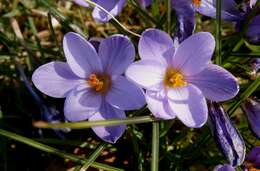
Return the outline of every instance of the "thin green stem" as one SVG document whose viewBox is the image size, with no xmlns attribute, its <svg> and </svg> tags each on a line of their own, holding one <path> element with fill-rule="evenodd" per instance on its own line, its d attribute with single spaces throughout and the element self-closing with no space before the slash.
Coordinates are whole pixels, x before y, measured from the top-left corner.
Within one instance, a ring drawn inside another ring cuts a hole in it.
<svg viewBox="0 0 260 171">
<path fill-rule="evenodd" d="M 114 119 L 95 121 L 84 121 L 80 122 L 62 123 L 53 123 L 51 124 L 46 122 L 38 121 L 40 122 L 35 122 L 32 124 L 36 127 L 41 128 L 51 129 L 56 128 L 63 128 L 78 129 L 82 129 L 99 126 L 112 126 L 126 124 L 135 124 L 153 122 L 159 120 L 151 116 L 141 116 L 139 117 L 135 117 L 123 119 Z"/>
<path fill-rule="evenodd" d="M 221 56 L 221 0 L 217 0 L 216 17 L 216 64 L 221 65 L 222 61 Z"/>
<path fill-rule="evenodd" d="M 151 167 L 151 171 L 158 171 L 159 169 L 159 138 L 160 140 L 159 135 L 160 137 L 159 132 L 159 122 L 155 122 L 153 123 L 153 127 L 152 144 L 152 156 Z"/>
<path fill-rule="evenodd" d="M 72 154 L 66 153 L 60 150 L 46 145 L 30 139 L 14 133 L 1 129 L 0 130 L 0 135 L 4 136 L 17 141 L 25 144 L 40 150 L 48 153 L 56 155 L 63 158 L 66 158 L 72 161 L 76 162 L 80 164 L 84 164 L 90 160 L 83 159 L 77 156 Z M 91 165 L 92 167 L 109 171 L 123 171 L 122 169 L 113 167 L 103 164 L 95 162 L 94 161 Z"/>
<path fill-rule="evenodd" d="M 122 24 L 109 12 L 101 6 L 100 5 L 96 3 L 91 1 L 92 0 L 84 0 L 92 6 L 95 7 L 97 7 L 103 11 L 107 14 L 121 27 L 126 31 L 131 34 L 135 36 L 140 38 L 142 36 L 132 31 L 127 28 Z"/>
<path fill-rule="evenodd" d="M 88 159 L 88 161 L 78 170 L 81 171 L 86 171 L 96 159 L 101 153 L 104 149 L 106 147 L 107 143 L 104 142 L 100 144 L 94 152 Z"/>
</svg>

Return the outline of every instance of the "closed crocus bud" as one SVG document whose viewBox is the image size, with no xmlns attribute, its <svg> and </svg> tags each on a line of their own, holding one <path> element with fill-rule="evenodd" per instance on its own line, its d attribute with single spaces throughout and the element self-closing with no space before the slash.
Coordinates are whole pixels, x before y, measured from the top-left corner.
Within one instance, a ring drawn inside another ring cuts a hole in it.
<svg viewBox="0 0 260 171">
<path fill-rule="evenodd" d="M 243 162 L 245 157 L 245 153 L 246 149 L 245 144 L 241 136 L 238 131 L 235 127 L 230 120 L 230 119 L 227 114 L 221 106 L 215 102 L 208 102 L 209 114 L 209 116 L 208 123 L 211 130 L 214 138 L 219 148 L 223 154 L 229 162 L 230 165 L 234 167 L 237 166 L 241 165 Z"/>
<path fill-rule="evenodd" d="M 248 119 L 249 125 L 254 134 L 259 138 L 260 138 L 260 107 L 260 101 L 256 99 L 257 100 L 252 99 L 248 99 L 247 101 L 243 103 L 242 107 L 245 112 Z"/>
</svg>

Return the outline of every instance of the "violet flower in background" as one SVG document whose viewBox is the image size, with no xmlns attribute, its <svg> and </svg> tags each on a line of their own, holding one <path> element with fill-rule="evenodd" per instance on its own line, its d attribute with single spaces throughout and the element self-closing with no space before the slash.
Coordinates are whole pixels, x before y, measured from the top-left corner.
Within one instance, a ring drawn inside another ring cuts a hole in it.
<svg viewBox="0 0 260 171">
<path fill-rule="evenodd" d="M 249 99 L 245 102 L 244 102 L 242 106 L 244 111 L 245 111 L 249 124 L 250 127 L 254 134 L 259 138 L 260 138 L 260 104 L 259 100 Z"/>
<path fill-rule="evenodd" d="M 243 171 L 256 171 L 260 170 L 260 146 L 257 146 L 255 147 L 251 150 L 249 154 L 247 154 L 244 164 L 244 168 Z"/>
<path fill-rule="evenodd" d="M 216 18 L 216 0 L 173 0 L 172 3 L 177 15 L 177 23 L 179 27 L 177 31 L 177 37 L 181 40 L 187 35 L 191 35 L 195 25 L 193 20 L 195 20 L 194 13 L 196 11 L 203 15 L 214 18 Z M 227 21 L 234 22 L 238 31 L 242 29 L 243 24 L 245 21 L 247 16 L 251 9 L 248 3 L 244 10 L 240 10 L 238 4 L 233 0 L 222 0 L 221 7 L 221 16 L 223 20 Z M 256 44 L 260 43 L 260 15 L 256 15 L 249 24 L 248 29 L 245 34 L 245 36 L 250 43 Z M 250 0 L 250 6 L 252 7 L 256 2 L 256 0 Z"/>
<path fill-rule="evenodd" d="M 174 49 L 173 41 L 167 33 L 156 29 L 147 29 L 141 36 L 138 47 L 138 49 L 141 60 L 134 63 L 129 66 L 126 72 L 126 76 L 137 84 L 146 89 L 146 99 L 148 107 L 155 117 L 166 119 L 172 119 L 177 116 L 187 127 L 202 127 L 207 120 L 208 115 L 208 111 L 206 102 L 206 98 L 215 101 L 225 101 L 235 96 L 238 91 L 238 85 L 234 76 L 224 69 L 216 65 L 210 64 L 210 60 L 214 51 L 215 45 L 214 37 L 209 33 L 205 32 L 201 32 L 193 35 L 186 39 L 179 45 L 177 49 Z"/>
<path fill-rule="evenodd" d="M 214 169 L 213 171 L 235 171 L 237 170 L 233 167 L 227 164 L 223 164 L 225 165 L 217 165 Z"/>
<path fill-rule="evenodd" d="M 119 15 L 125 5 L 126 5 L 127 1 L 128 0 L 91 0 L 95 3 L 96 3 L 101 6 L 109 12 L 114 16 L 115 16 Z M 92 14 L 93 17 L 96 21 L 101 22 L 107 22 L 112 18 L 108 14 L 97 7 L 94 7 Z M 72 0 L 76 3 L 84 7 L 92 7 L 84 0 Z M 152 0 L 139 0 L 141 5 L 144 7 L 150 5 Z"/>
<path fill-rule="evenodd" d="M 125 110 L 132 110 L 141 108 L 145 104 L 145 100 L 142 89 L 132 83 L 122 76 L 127 66 L 134 61 L 135 54 L 135 50 L 133 45 L 127 37 L 120 35 L 111 36 L 100 42 L 98 54 L 92 44 L 87 41 L 81 36 L 79 34 L 70 32 L 65 35 L 63 41 L 63 47 L 67 63 L 63 62 L 51 62 L 41 66 L 33 74 L 32 79 L 35 86 L 42 92 L 52 97 L 61 98 L 66 97 L 64 108 L 65 117 L 70 121 L 79 121 L 87 119 L 91 121 L 110 119 L 122 119 L 126 117 L 124 111 Z M 101 138 L 106 141 L 114 144 L 120 136 L 121 136 L 126 128 L 125 124 L 120 126 L 98 127 L 92 127 L 93 131 Z"/>
<path fill-rule="evenodd" d="M 237 166 L 241 165 L 243 162 L 245 157 L 246 149 L 244 141 L 238 130 L 236 128 L 232 123 L 226 112 L 224 110 L 221 105 L 220 105 L 215 102 L 210 102 L 212 101 L 208 102 L 209 114 L 208 124 L 210 128 L 216 143 L 221 151 L 225 157 L 229 162 L 230 165 L 234 167 Z"/>
<path fill-rule="evenodd" d="M 241 13 L 241 11 L 239 11 L 237 3 L 233 0 L 222 0 L 221 3 L 221 16 L 223 20 L 230 21 L 239 21 L 243 19 L 244 13 Z M 192 0 L 193 5 L 195 10 L 203 15 L 213 18 L 216 18 L 216 0 Z"/>
</svg>

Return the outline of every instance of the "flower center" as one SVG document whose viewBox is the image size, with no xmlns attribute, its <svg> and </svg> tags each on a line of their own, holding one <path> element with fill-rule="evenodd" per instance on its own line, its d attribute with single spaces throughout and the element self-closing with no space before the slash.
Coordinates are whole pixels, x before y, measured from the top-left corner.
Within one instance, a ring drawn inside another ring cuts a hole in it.
<svg viewBox="0 0 260 171">
<path fill-rule="evenodd" d="M 89 78 L 86 80 L 88 85 L 89 85 L 97 92 L 105 93 L 110 88 L 111 84 L 111 80 L 109 76 L 108 75 L 104 75 L 90 74 Z"/>
<path fill-rule="evenodd" d="M 192 2 L 196 7 L 200 7 L 201 3 L 201 0 L 192 0 Z"/>
<path fill-rule="evenodd" d="M 180 87 L 187 86 L 187 82 L 186 82 L 182 73 L 177 70 L 174 69 L 170 67 L 166 70 L 164 81 L 164 84 L 169 87 L 175 88 Z"/>
</svg>

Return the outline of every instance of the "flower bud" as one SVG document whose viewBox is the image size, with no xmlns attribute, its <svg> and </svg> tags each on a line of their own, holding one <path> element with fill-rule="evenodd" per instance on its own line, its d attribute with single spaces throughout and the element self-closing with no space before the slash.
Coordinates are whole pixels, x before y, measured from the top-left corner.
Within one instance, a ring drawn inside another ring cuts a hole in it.
<svg viewBox="0 0 260 171">
<path fill-rule="evenodd" d="M 209 102 L 208 104 L 209 112 L 209 116 L 208 123 L 216 143 L 223 154 L 229 162 L 231 166 L 238 166 L 242 164 L 244 160 L 245 156 L 246 149 L 245 144 L 242 138 L 242 137 L 231 121 L 227 114 L 221 106 L 215 102 Z"/>
<path fill-rule="evenodd" d="M 260 138 L 260 102 L 257 100 L 252 99 L 248 99 L 247 101 L 243 103 L 242 107 L 246 114 L 248 119 L 249 124 L 251 128 L 251 129 L 255 135 L 259 138 Z"/>
</svg>

